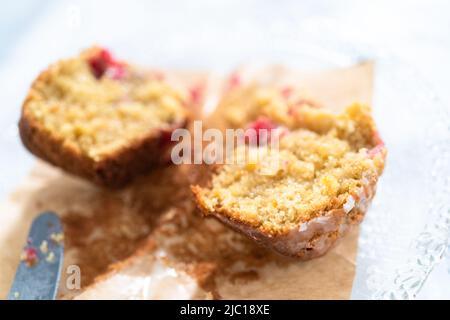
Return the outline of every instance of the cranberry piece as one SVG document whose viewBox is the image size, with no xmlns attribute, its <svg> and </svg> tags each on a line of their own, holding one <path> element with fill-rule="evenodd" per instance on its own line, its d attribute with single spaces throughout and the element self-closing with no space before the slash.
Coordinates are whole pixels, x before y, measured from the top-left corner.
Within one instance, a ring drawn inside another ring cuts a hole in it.
<svg viewBox="0 0 450 320">
<path fill-rule="evenodd" d="M 91 68 L 91 70 L 96 78 L 98 78 L 102 77 L 113 60 L 111 55 L 109 51 L 105 49 L 101 49 L 97 54 L 89 59 L 89 63 Z"/>
<path fill-rule="evenodd" d="M 375 131 L 373 135 L 373 140 L 376 145 L 371 149 L 368 151 L 368 155 L 371 159 L 372 158 L 383 150 L 385 145 L 384 142 L 381 138 L 378 131 Z"/>
<path fill-rule="evenodd" d="M 24 251 L 24 257 L 23 261 L 29 266 L 32 266 L 36 264 L 38 260 L 38 256 L 37 251 L 35 248 L 31 247 L 27 247 Z"/>
<path fill-rule="evenodd" d="M 236 72 L 235 72 L 231 74 L 228 80 L 228 90 L 231 90 L 236 88 L 240 86 L 241 84 L 241 79 L 240 75 Z"/>
<path fill-rule="evenodd" d="M 368 151 L 368 154 L 369 158 L 372 158 L 382 151 L 384 148 L 384 144 L 379 144 L 377 145 Z"/>
<path fill-rule="evenodd" d="M 97 79 L 98 79 L 106 75 L 111 78 L 117 80 L 122 79 L 125 75 L 124 64 L 120 62 L 115 60 L 111 54 L 107 49 L 101 49 L 95 56 L 91 57 L 88 61 L 92 72 Z"/>
<path fill-rule="evenodd" d="M 190 96 L 190 100 L 193 105 L 199 105 L 201 102 L 203 98 L 204 89 L 202 85 L 198 85 L 191 87 L 189 90 Z"/>
<path fill-rule="evenodd" d="M 161 71 L 157 71 L 156 69 L 153 73 L 153 76 L 155 80 L 159 81 L 163 81 L 165 78 L 165 74 Z"/>
<path fill-rule="evenodd" d="M 375 131 L 373 135 L 373 140 L 376 145 L 380 145 L 384 146 L 384 142 L 381 138 L 378 131 Z"/>
<path fill-rule="evenodd" d="M 256 144 L 258 145 L 263 142 L 268 142 L 274 136 L 272 136 L 275 132 L 277 137 L 280 137 L 286 133 L 285 129 L 280 127 L 268 118 L 264 117 L 260 117 L 255 121 L 251 123 L 247 126 L 247 130 L 245 132 L 245 143 L 253 143 L 252 138 L 254 133 L 256 132 Z M 267 135 L 266 141 L 259 141 L 265 136 L 263 135 Z"/>
<path fill-rule="evenodd" d="M 115 80 L 119 80 L 123 78 L 124 78 L 125 74 L 126 73 L 123 65 L 119 64 L 116 64 L 109 66 L 104 74 L 111 78 Z"/>
<path fill-rule="evenodd" d="M 293 92 L 293 88 L 288 86 L 281 89 L 281 94 L 283 97 L 283 98 L 287 99 L 291 96 Z"/>
<path fill-rule="evenodd" d="M 268 130 L 277 128 L 277 125 L 270 120 L 269 118 L 263 117 L 259 117 L 257 120 L 249 124 L 248 128 L 255 129 L 255 130 L 268 129 Z"/>
</svg>

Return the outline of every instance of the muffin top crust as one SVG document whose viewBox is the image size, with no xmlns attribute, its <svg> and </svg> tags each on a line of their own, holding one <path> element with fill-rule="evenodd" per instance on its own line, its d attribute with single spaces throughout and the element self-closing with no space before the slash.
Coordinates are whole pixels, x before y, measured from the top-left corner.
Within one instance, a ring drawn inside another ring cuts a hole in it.
<svg viewBox="0 0 450 320">
<path fill-rule="evenodd" d="M 84 51 L 78 57 L 62 60 L 51 66 L 35 81 L 24 104 L 23 112 L 47 132 L 66 146 L 97 161 L 101 160 L 146 137 L 159 134 L 158 131 L 167 129 L 174 125 L 184 122 L 186 115 L 186 93 L 167 84 L 160 75 L 115 59 L 105 48 L 94 47 Z"/>
</svg>

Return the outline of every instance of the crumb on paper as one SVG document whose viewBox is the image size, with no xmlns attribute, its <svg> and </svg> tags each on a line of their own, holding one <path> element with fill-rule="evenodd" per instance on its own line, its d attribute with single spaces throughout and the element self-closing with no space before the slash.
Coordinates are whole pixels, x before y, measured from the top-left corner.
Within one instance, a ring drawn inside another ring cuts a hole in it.
<svg viewBox="0 0 450 320">
<path fill-rule="evenodd" d="M 49 263 L 53 263 L 55 260 L 55 256 L 54 252 L 51 251 L 48 255 L 47 255 L 45 260 Z"/>
<path fill-rule="evenodd" d="M 20 293 L 17 291 L 15 291 L 13 295 L 14 298 L 17 299 L 20 297 Z"/>
<path fill-rule="evenodd" d="M 47 254 L 48 252 L 48 242 L 45 240 L 43 240 L 40 246 L 40 250 L 43 254 Z"/>
<path fill-rule="evenodd" d="M 58 232 L 60 233 L 53 233 L 50 235 L 50 239 L 54 241 L 55 243 L 60 244 L 63 242 L 64 238 L 64 236 L 62 232 Z"/>
<path fill-rule="evenodd" d="M 211 291 L 208 291 L 207 293 L 206 291 L 205 300 L 214 300 L 214 296 L 212 292 Z"/>
<path fill-rule="evenodd" d="M 38 257 L 37 250 L 33 247 L 26 247 L 21 254 L 20 259 L 22 261 L 29 267 L 31 267 L 35 265 L 38 261 Z"/>
</svg>

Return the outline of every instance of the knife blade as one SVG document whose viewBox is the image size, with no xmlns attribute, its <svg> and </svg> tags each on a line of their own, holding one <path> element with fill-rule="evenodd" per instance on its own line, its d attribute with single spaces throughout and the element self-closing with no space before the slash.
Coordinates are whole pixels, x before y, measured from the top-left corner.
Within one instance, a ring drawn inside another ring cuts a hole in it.
<svg viewBox="0 0 450 320">
<path fill-rule="evenodd" d="M 54 212 L 45 212 L 36 217 L 31 226 L 27 242 L 21 255 L 21 261 L 19 265 L 11 288 L 8 297 L 9 300 L 54 300 L 56 297 L 60 276 L 63 260 L 63 253 L 64 251 L 62 227 L 59 217 Z"/>
</svg>

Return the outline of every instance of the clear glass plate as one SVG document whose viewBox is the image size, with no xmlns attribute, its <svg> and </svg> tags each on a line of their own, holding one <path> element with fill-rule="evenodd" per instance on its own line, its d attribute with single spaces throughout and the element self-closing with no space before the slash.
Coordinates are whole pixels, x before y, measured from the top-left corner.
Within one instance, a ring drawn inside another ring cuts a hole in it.
<svg viewBox="0 0 450 320">
<path fill-rule="evenodd" d="M 9 150 L 0 159 L 0 166 L 12 169 L 0 175 L 0 191 L 11 190 L 34 161 L 20 146 L 16 131 L 19 107 L 28 86 L 38 70 L 57 58 L 69 55 L 96 42 L 109 46 L 122 55 L 146 65 L 176 68 L 198 68 L 227 71 L 240 64 L 259 62 L 281 62 L 293 67 L 312 69 L 347 66 L 363 60 L 372 59 L 376 61 L 374 114 L 389 151 L 386 168 L 378 187 L 378 192 L 362 226 L 357 261 L 357 272 L 351 298 L 413 298 L 418 294 L 435 266 L 441 261 L 448 245 L 450 230 L 450 116 L 428 87 L 412 69 L 394 57 L 373 48 L 350 45 L 337 34 L 335 26 L 310 19 L 303 23 L 300 17 L 302 13 L 274 3 L 223 1 L 214 6 L 208 0 L 192 4 L 178 2 L 176 8 L 164 1 L 128 3 L 125 12 L 122 4 L 108 1 L 108 15 L 97 15 L 104 10 L 104 4 L 85 0 L 73 5 L 56 1 L 18 42 L 1 66 L 0 84 L 9 89 L 0 94 L 5 106 L 0 123 L 5 130 L 1 137 L 1 150 Z"/>
<path fill-rule="evenodd" d="M 448 245 L 450 230 L 450 206 L 449 202 L 450 188 L 450 147 L 449 114 L 417 73 L 411 68 L 392 56 L 375 56 L 377 63 L 376 71 L 374 112 L 389 151 L 386 169 L 380 182 L 377 195 L 362 227 L 357 263 L 357 274 L 353 290 L 353 298 L 400 299 L 407 299 L 416 297 L 433 269 L 443 258 Z"/>
<path fill-rule="evenodd" d="M 426 83 L 413 68 L 387 52 L 368 47 L 357 47 L 336 37 L 326 38 L 303 38 L 301 43 L 292 44 L 277 40 L 277 44 L 256 54 L 258 63 L 281 62 L 289 66 L 305 69 L 321 69 L 333 67 L 343 67 L 367 60 L 375 60 L 374 116 L 388 149 L 387 165 L 378 185 L 377 194 L 361 228 L 357 259 L 357 272 L 352 291 L 352 299 L 411 299 L 417 297 L 432 271 L 443 259 L 449 244 L 450 224 L 450 115 Z M 255 62 L 255 58 L 248 58 L 249 53 L 239 54 L 230 51 L 230 59 L 226 60 L 228 65 L 237 55 L 236 63 Z M 224 62 L 210 60 L 208 66 L 222 70 Z M 446 279 L 450 281 L 450 276 L 446 274 Z"/>
<path fill-rule="evenodd" d="M 399 59 L 385 52 L 380 52 L 368 47 L 358 48 L 337 39 L 321 42 L 311 38 L 301 44 L 282 53 L 275 50 L 271 52 L 272 57 L 267 56 L 267 61 L 282 61 L 288 65 L 305 68 L 343 67 L 368 59 L 376 61 L 375 73 L 374 114 L 379 128 L 388 149 L 388 156 L 385 171 L 379 182 L 377 194 L 361 228 L 357 259 L 357 272 L 352 291 L 352 299 L 411 299 L 417 297 L 432 271 L 443 259 L 449 243 L 450 227 L 450 115 L 420 76 L 414 70 Z"/>
</svg>

